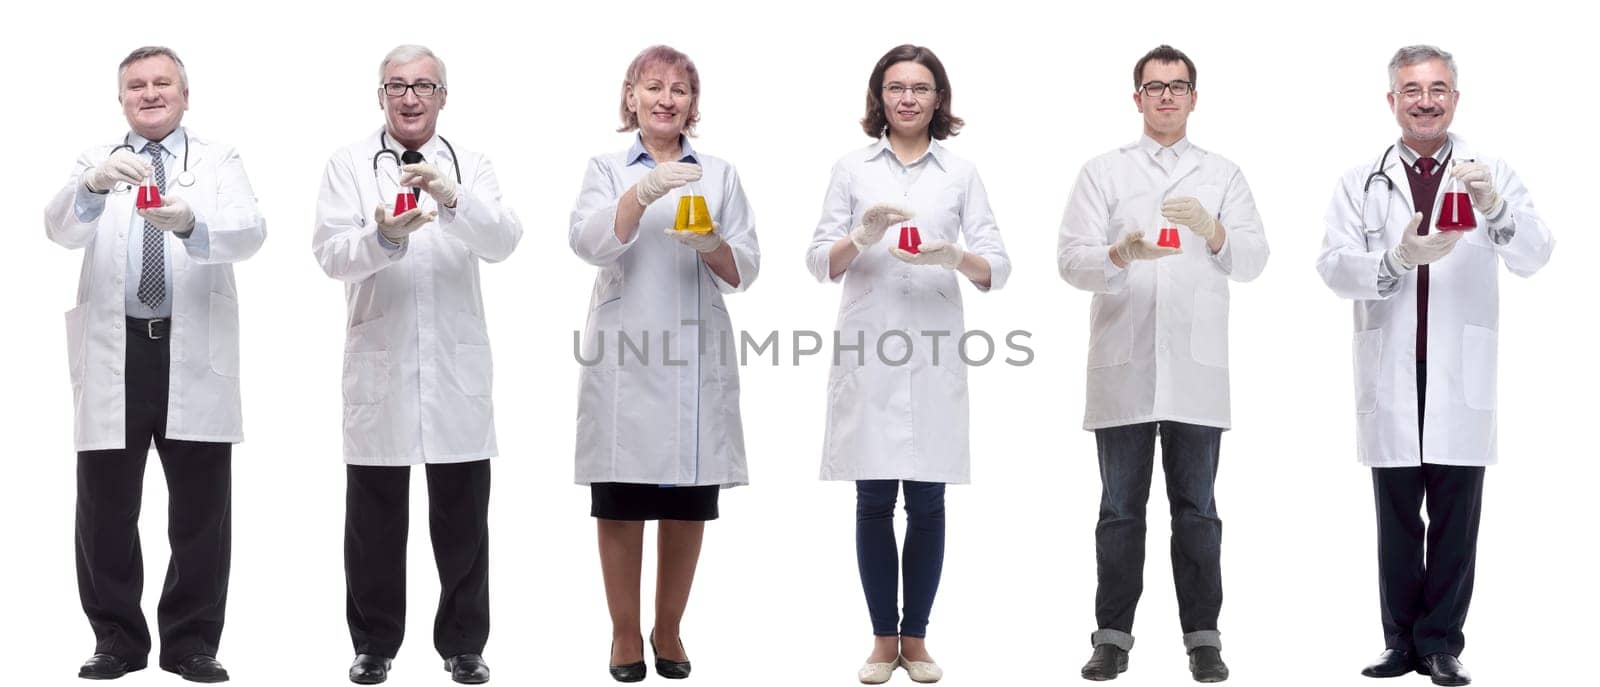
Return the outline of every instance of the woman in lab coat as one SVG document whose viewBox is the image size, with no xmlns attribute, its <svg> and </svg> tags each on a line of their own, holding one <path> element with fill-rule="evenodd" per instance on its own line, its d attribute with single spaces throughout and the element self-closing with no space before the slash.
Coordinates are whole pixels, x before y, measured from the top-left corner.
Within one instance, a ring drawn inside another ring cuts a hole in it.
<svg viewBox="0 0 1600 687">
<path fill-rule="evenodd" d="M 874 650 L 857 677 L 866 684 L 885 683 L 897 666 L 905 666 L 914 681 L 933 682 L 943 675 L 925 648 L 925 630 L 943 562 L 944 484 L 969 482 L 968 411 L 965 365 L 957 349 L 964 327 L 957 271 L 981 291 L 1003 286 L 1011 267 L 975 166 L 946 150 L 938 141 L 957 133 L 963 121 L 951 114 L 951 88 L 941 63 L 928 48 L 903 44 L 883 55 L 869 77 L 864 131 L 878 140 L 841 158 L 834 166 L 821 217 L 806 258 L 817 280 L 845 282 L 837 326 L 840 355 L 830 375 L 822 479 L 857 482 L 857 556 L 875 636 Z M 909 520 L 904 554 L 905 616 L 897 613 L 898 559 L 892 521 L 896 494 L 903 483 Z M 902 226 L 914 226 L 922 241 L 916 253 L 897 247 Z"/>
<path fill-rule="evenodd" d="M 569 240 L 577 256 L 598 267 L 582 347 L 576 450 L 576 483 L 590 486 L 608 605 L 614 627 L 609 671 L 617 681 L 634 682 L 646 677 L 639 606 L 644 520 L 658 520 L 658 593 L 651 639 L 657 672 L 668 678 L 687 677 L 690 665 L 678 633 L 700 551 L 705 521 L 717 518 L 718 489 L 747 483 L 736 367 L 722 358 L 733 332 L 722 294 L 745 290 L 758 275 L 759 253 L 751 212 L 733 166 L 695 151 L 688 141 L 698 117 L 699 77 L 692 60 L 668 46 L 654 46 L 641 52 L 628 67 L 621 95 L 622 131 L 639 131 L 626 150 L 591 158 L 571 221 Z M 705 233 L 673 230 L 680 203 L 702 195 L 714 226 Z"/>
</svg>

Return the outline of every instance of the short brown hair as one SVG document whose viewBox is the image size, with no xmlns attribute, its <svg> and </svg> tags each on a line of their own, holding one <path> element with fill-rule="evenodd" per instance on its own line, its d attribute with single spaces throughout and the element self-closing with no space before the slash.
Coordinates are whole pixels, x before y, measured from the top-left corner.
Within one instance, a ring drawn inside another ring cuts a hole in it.
<svg viewBox="0 0 1600 687">
<path fill-rule="evenodd" d="M 629 111 L 627 104 L 628 90 L 641 79 L 645 68 L 655 63 L 660 63 L 683 70 L 688 80 L 691 99 L 684 126 L 683 133 L 688 136 L 694 136 L 694 128 L 700 117 L 698 106 L 700 94 L 700 82 L 697 69 L 688 56 L 666 45 L 656 45 L 647 48 L 639 53 L 629 65 L 621 91 L 620 113 L 622 125 L 617 131 L 622 133 L 640 128 L 637 113 Z"/>
<path fill-rule="evenodd" d="M 1195 65 L 1187 55 L 1169 45 L 1163 44 L 1148 52 L 1137 61 L 1133 74 L 1134 84 L 1137 90 L 1142 84 L 1142 70 L 1149 61 L 1154 60 L 1161 62 L 1182 62 L 1187 69 L 1191 86 L 1197 85 L 1197 74 Z"/>
<path fill-rule="evenodd" d="M 886 71 L 892 66 L 901 62 L 914 62 L 928 68 L 934 77 L 938 101 L 928 128 L 933 139 L 941 140 L 958 134 L 965 121 L 951 113 L 952 91 L 945 69 L 934 53 L 926 47 L 904 44 L 891 49 L 879 59 L 869 77 L 866 94 L 866 112 L 860 123 L 865 133 L 874 138 L 883 136 L 888 124 L 888 120 L 883 104 L 883 82 Z"/>
</svg>

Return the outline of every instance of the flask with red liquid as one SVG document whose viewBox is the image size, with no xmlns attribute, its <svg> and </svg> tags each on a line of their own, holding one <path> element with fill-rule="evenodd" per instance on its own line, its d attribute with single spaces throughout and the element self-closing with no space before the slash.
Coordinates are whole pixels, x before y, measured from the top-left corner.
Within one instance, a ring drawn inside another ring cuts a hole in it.
<svg viewBox="0 0 1600 687">
<path fill-rule="evenodd" d="M 138 209 L 148 209 L 161 207 L 163 203 L 159 188 L 152 179 L 146 178 L 136 191 L 135 204 Z"/>
<path fill-rule="evenodd" d="M 1459 179 L 1452 175 L 1446 184 L 1438 215 L 1437 228 L 1441 231 L 1466 231 L 1474 229 L 1477 225 L 1470 196 L 1465 190 Z"/>
<path fill-rule="evenodd" d="M 411 210 L 416 208 L 416 199 L 412 192 L 408 189 L 402 188 L 396 197 L 394 205 L 393 215 L 397 216 Z"/>
<path fill-rule="evenodd" d="M 1181 248 L 1181 243 L 1178 230 L 1175 226 L 1162 226 L 1159 230 L 1157 245 L 1162 247 L 1175 248 Z"/>
<path fill-rule="evenodd" d="M 898 248 L 909 253 L 916 254 L 920 252 L 919 250 L 921 241 L 919 231 L 916 226 L 908 224 L 903 224 L 900 231 L 899 243 Z"/>
</svg>

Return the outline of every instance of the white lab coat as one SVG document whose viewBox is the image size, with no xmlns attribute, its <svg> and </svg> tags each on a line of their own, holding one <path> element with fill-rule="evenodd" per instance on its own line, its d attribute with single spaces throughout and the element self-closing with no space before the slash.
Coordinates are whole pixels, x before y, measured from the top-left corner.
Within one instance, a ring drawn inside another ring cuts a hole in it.
<svg viewBox="0 0 1600 687">
<path fill-rule="evenodd" d="M 176 184 L 179 168 L 168 169 L 170 181 L 164 197 L 181 197 L 191 206 L 196 218 L 196 231 L 208 234 L 207 244 L 190 244 L 164 231 L 172 272 L 169 389 L 165 436 L 186 441 L 238 443 L 243 440 L 240 381 L 238 296 L 231 264 L 253 256 L 265 239 L 265 223 L 239 157 L 232 147 L 191 134 L 188 138 L 188 167 L 196 179 L 192 187 Z M 142 240 L 143 220 L 137 216 L 132 192 L 110 193 L 97 220 L 80 223 L 74 207 L 83 172 L 105 160 L 116 144 L 93 147 L 81 155 L 67 180 L 45 209 L 45 230 L 51 240 L 66 247 L 85 249 L 75 307 L 66 313 L 68 358 L 75 408 L 75 445 L 77 452 L 126 448 L 126 416 L 124 387 L 126 292 L 127 269 L 129 240 Z"/>
<path fill-rule="evenodd" d="M 1169 175 L 1151 156 L 1160 147 L 1151 138 L 1143 138 L 1086 162 L 1076 182 L 1062 220 L 1058 245 L 1058 267 L 1063 278 L 1075 287 L 1095 293 L 1091 304 L 1084 429 L 1089 430 L 1165 420 L 1225 429 L 1231 428 L 1228 345 L 1229 281 L 1248 282 L 1264 270 L 1270 249 L 1250 190 L 1239 168 L 1227 159 L 1191 144 L 1178 144 L 1183 149 Z M 1226 239 L 1220 251 L 1213 255 L 1202 238 L 1180 227 L 1181 254 L 1118 268 L 1109 258 L 1109 248 L 1130 230 L 1141 230 L 1153 242 L 1163 221 L 1159 210 L 1164 200 L 1181 196 L 1195 197 L 1225 227 Z"/>
<path fill-rule="evenodd" d="M 735 358 L 739 342 L 722 295 L 747 290 L 757 277 L 760 257 L 753 217 L 734 166 L 720 159 L 695 153 L 704 175 L 695 185 L 706 200 L 719 232 L 733 252 L 740 283 L 735 287 L 711 272 L 695 251 L 662 232 L 673 226 L 678 200 L 688 188 L 676 190 L 646 207 L 637 231 L 626 245 L 617 240 L 614 230 L 618 198 L 651 170 L 642 163 L 628 165 L 624 151 L 591 158 L 570 221 L 569 242 L 576 255 L 598 267 L 582 341 L 574 479 L 579 485 L 600 482 L 731 487 L 748 483 Z M 643 364 L 621 339 L 647 350 Z"/>
<path fill-rule="evenodd" d="M 1325 239 L 1316 265 L 1324 281 L 1338 296 L 1354 300 L 1354 353 L 1356 412 L 1360 462 L 1371 467 L 1413 467 L 1422 464 L 1481 466 L 1496 463 L 1496 401 L 1499 262 L 1519 276 L 1530 276 L 1549 260 L 1555 242 L 1514 171 L 1504 161 L 1483 156 L 1452 134 L 1454 160 L 1474 159 L 1488 166 L 1496 189 L 1508 207 L 1504 223 L 1515 225 L 1514 237 L 1505 245 L 1496 245 L 1489 239 L 1486 219 L 1477 212 L 1478 229 L 1465 233 L 1448 256 L 1430 266 L 1425 434 L 1419 446 L 1416 385 L 1416 271 L 1401 275 L 1399 287 L 1387 295 L 1379 293 L 1379 265 L 1386 251 L 1395 246 L 1415 210 L 1400 154 L 1391 154 L 1385 170 L 1396 188 L 1390 193 L 1381 181 L 1372 183 L 1372 202 L 1388 204 L 1388 221 L 1369 234 L 1363 230 L 1363 186 L 1381 158 L 1377 156 L 1343 174 L 1325 217 Z M 1443 203 L 1436 201 L 1432 227 Z M 1450 183 L 1448 177 L 1440 185 L 1440 196 Z"/>
<path fill-rule="evenodd" d="M 899 227 L 891 227 L 882 241 L 856 257 L 840 277 L 844 287 L 835 331 L 841 348 L 829 375 L 826 426 L 820 476 L 824 480 L 896 479 L 957 484 L 970 483 L 969 415 L 967 369 L 956 348 L 965 330 L 958 273 L 941 267 L 912 265 L 895 258 L 888 250 L 898 245 Z M 892 203 L 913 210 L 921 241 L 965 242 L 965 250 L 988 260 L 991 270 L 990 289 L 1003 287 L 1012 269 L 976 166 L 933 141 L 926 156 L 909 168 L 901 165 L 884 138 L 836 161 L 807 259 L 808 268 L 819 281 L 830 281 L 828 252 L 833 244 L 861 223 L 863 212 L 876 203 Z M 968 354 L 980 359 L 984 352 L 982 340 L 972 340 Z M 824 350 L 834 350 L 835 341 L 824 341 Z"/>
<path fill-rule="evenodd" d="M 423 212 L 438 210 L 438 219 L 411 234 L 403 249 L 388 248 L 372 216 L 378 204 L 392 205 L 397 192 L 392 161 L 384 159 L 381 187 L 372 174 L 372 158 L 380 148 L 380 130 L 331 156 L 318 199 L 313 251 L 324 272 L 346 284 L 347 326 L 343 369 L 343 453 L 347 464 L 376 466 L 466 462 L 497 455 L 492 406 L 492 363 L 480 285 L 479 261 L 498 262 L 510 256 L 523 234 L 517 215 L 501 203 L 501 192 L 488 158 L 456 145 L 461 176 L 456 209 L 441 207 L 425 192 L 417 203 Z M 443 173 L 454 177 L 451 151 L 437 135 L 418 150 Z M 402 150 L 390 137 L 390 149 Z"/>
</svg>

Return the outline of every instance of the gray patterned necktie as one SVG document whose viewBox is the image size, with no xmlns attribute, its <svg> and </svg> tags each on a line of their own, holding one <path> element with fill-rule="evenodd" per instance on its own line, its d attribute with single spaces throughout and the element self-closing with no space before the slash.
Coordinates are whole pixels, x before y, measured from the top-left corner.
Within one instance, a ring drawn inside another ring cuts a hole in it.
<svg viewBox="0 0 1600 687">
<path fill-rule="evenodd" d="M 164 271 L 164 233 L 146 220 L 143 226 L 142 268 L 137 295 L 140 301 L 152 309 L 156 309 L 167 299 Z M 150 141 L 143 151 L 151 156 L 154 176 L 158 190 L 165 196 L 167 186 L 162 153 L 163 149 L 159 142 Z"/>
</svg>

